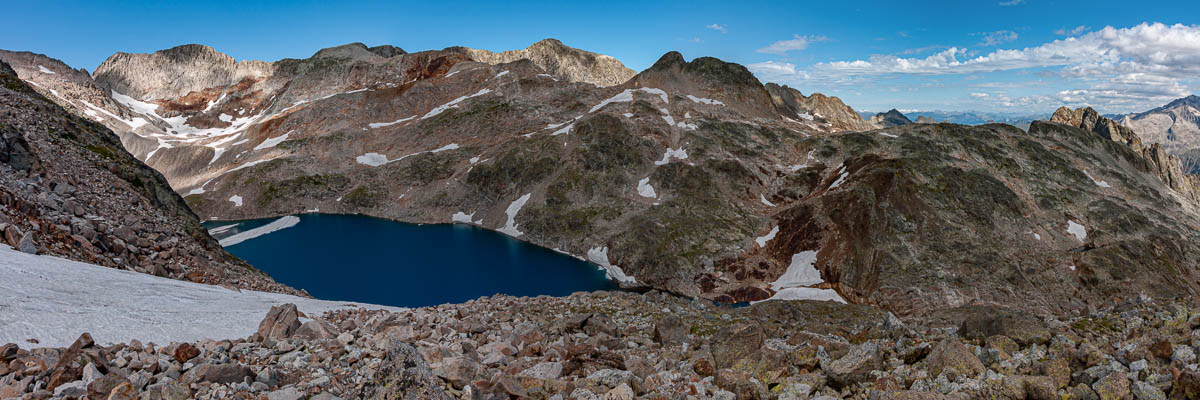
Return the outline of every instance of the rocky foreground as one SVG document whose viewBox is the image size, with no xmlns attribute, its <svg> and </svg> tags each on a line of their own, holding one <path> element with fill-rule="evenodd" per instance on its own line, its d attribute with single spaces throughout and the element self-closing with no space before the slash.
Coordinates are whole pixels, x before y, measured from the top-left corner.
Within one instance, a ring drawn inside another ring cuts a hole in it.
<svg viewBox="0 0 1200 400">
<path fill-rule="evenodd" d="M 986 307 L 961 308 L 942 315 L 942 320 L 904 323 L 893 316 L 868 307 L 827 302 L 767 302 L 744 308 L 721 307 L 659 293 L 599 292 L 559 298 L 496 296 L 466 303 L 393 312 L 353 309 L 308 316 L 291 304 L 273 308 L 254 335 L 245 339 L 162 344 L 129 343 L 103 347 L 85 333 L 70 347 L 26 350 L 13 343 L 0 347 L 0 398 L 270 398 L 582 398 L 586 399 L 779 398 L 937 399 L 942 398 L 1053 399 L 1138 399 L 1195 398 L 1200 392 L 1195 345 L 1200 345 L 1200 309 L 1194 305 L 1153 303 L 1145 299 L 1065 320 L 1037 318 Z"/>
</svg>

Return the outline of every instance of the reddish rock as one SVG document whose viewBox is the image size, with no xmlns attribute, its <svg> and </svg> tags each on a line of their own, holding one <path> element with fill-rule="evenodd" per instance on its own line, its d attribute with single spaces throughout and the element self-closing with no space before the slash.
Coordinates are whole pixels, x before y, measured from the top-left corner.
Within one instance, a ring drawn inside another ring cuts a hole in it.
<svg viewBox="0 0 1200 400">
<path fill-rule="evenodd" d="M 200 354 L 200 350 L 196 348 L 189 343 L 183 343 L 176 348 L 173 355 L 174 359 L 180 363 L 184 363 Z"/>
</svg>

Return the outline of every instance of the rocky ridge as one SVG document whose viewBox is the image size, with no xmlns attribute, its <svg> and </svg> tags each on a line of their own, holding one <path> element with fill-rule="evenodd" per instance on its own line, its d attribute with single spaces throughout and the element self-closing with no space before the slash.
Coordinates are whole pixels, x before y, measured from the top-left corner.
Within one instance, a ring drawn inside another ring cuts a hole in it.
<svg viewBox="0 0 1200 400">
<path fill-rule="evenodd" d="M 604 87 L 622 84 L 637 73 L 626 67 L 615 58 L 570 47 L 555 39 L 546 39 L 533 44 L 525 49 L 504 51 L 500 53 L 464 47 L 450 47 L 444 51 L 462 53 L 472 60 L 493 65 L 509 63 L 520 60 L 528 60 L 554 77 L 572 82 L 582 82 Z"/>
<path fill-rule="evenodd" d="M 0 62 L 0 187 L 0 229 L 4 242 L 26 253 L 50 254 L 91 263 L 169 277 L 240 288 L 296 293 L 293 289 L 280 285 L 223 250 L 207 233 L 179 195 L 170 189 L 162 175 L 146 166 L 125 151 L 113 133 L 97 123 L 72 115 L 25 84 L 7 64 Z"/>
</svg>

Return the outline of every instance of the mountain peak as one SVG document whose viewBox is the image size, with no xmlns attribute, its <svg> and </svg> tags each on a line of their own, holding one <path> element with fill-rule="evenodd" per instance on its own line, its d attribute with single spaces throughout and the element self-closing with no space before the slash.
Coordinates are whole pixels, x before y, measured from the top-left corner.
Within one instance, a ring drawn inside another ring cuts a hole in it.
<svg viewBox="0 0 1200 400">
<path fill-rule="evenodd" d="M 526 59 L 551 74 L 570 81 L 590 83 L 599 86 L 611 86 L 623 83 L 636 74 L 634 71 L 626 67 L 615 58 L 567 46 L 557 39 L 549 38 L 535 43 L 524 49 L 499 52 L 463 47 L 447 47 L 445 51 L 460 53 L 475 61 L 495 65 Z"/>
<path fill-rule="evenodd" d="M 680 52 L 670 51 L 662 56 L 654 65 L 639 75 L 650 73 L 659 73 L 675 71 L 699 77 L 712 84 L 721 84 L 745 86 L 762 87 L 762 83 L 747 69 L 742 65 L 728 62 L 712 57 L 698 57 L 689 62 L 686 61 Z"/>
</svg>

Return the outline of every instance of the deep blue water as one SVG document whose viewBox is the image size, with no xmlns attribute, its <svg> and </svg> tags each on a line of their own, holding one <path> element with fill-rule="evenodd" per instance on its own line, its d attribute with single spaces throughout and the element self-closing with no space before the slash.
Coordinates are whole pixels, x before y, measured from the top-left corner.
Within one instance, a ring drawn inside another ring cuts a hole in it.
<svg viewBox="0 0 1200 400">
<path fill-rule="evenodd" d="M 416 225 L 356 215 L 304 214 L 297 225 L 232 245 L 226 249 L 284 284 L 307 291 L 315 297 L 324 300 L 353 301 L 405 307 L 415 307 L 460 302 L 501 293 L 517 296 L 564 295 L 579 291 L 611 290 L 617 287 L 595 265 L 488 230 L 459 224 Z M 235 229 L 215 235 L 218 239 L 266 224 L 278 218 L 243 221 L 212 221 L 204 223 L 208 229 L 238 223 Z"/>
</svg>

